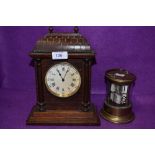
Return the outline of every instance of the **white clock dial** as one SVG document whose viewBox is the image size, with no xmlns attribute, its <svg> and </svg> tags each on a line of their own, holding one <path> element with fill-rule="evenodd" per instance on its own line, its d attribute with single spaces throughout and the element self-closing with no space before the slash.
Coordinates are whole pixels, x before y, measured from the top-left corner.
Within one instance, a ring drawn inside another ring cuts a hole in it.
<svg viewBox="0 0 155 155">
<path fill-rule="evenodd" d="M 51 67 L 47 72 L 45 78 L 45 83 L 47 88 L 49 92 L 58 97 L 69 97 L 73 95 L 79 90 L 81 83 L 81 78 L 80 74 L 76 68 L 71 65 L 72 64 L 65 62 L 61 62 L 63 63 L 59 63 Z"/>
</svg>

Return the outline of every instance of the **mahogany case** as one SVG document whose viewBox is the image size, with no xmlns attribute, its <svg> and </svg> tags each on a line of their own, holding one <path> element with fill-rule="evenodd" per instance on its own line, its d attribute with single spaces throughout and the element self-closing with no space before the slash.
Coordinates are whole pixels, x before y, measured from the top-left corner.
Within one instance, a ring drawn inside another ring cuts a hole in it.
<svg viewBox="0 0 155 155">
<path fill-rule="evenodd" d="M 49 33 L 39 40 L 37 41 L 36 45 L 30 54 L 34 63 L 35 72 L 36 80 L 36 84 L 37 100 L 27 120 L 27 124 L 40 125 L 99 125 L 100 123 L 99 117 L 97 115 L 95 107 L 90 101 L 91 89 L 91 68 L 95 60 L 95 53 L 91 50 L 90 46 L 87 41 L 78 31 L 77 27 L 74 28 L 74 33 L 53 33 L 53 28 L 49 27 Z M 67 98 L 63 98 L 57 97 L 51 94 L 47 89 L 45 83 L 45 76 L 48 69 L 55 64 L 59 63 L 62 62 L 68 62 L 75 66 L 79 72 L 81 76 L 81 84 L 80 88 L 77 93 L 72 96 Z M 68 60 L 52 60 L 52 53 L 57 51 L 68 51 Z"/>
</svg>

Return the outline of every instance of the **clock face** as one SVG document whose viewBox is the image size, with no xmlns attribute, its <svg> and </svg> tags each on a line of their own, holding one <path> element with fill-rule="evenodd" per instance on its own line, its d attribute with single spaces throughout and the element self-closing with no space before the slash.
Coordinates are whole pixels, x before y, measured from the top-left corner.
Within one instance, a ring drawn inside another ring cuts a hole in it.
<svg viewBox="0 0 155 155">
<path fill-rule="evenodd" d="M 58 97 L 63 97 L 61 98 L 69 97 L 73 95 L 79 90 L 81 83 L 81 78 L 80 74 L 76 68 L 71 65 L 72 64 L 65 62 L 61 62 L 63 63 L 59 63 L 51 67 L 47 72 L 45 78 L 45 83 L 47 88 L 50 93 Z"/>
</svg>

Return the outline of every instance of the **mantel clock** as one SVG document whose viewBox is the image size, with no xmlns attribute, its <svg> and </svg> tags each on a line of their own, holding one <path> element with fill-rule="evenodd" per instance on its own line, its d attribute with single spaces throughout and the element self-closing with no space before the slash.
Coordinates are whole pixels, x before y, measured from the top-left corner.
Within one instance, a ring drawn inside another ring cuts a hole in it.
<svg viewBox="0 0 155 155">
<path fill-rule="evenodd" d="M 97 116 L 96 111 L 94 106 L 90 100 L 90 95 L 91 71 L 91 67 L 94 62 L 95 58 L 95 53 L 91 50 L 90 46 L 87 41 L 78 31 L 79 31 L 78 27 L 74 27 L 74 33 L 54 33 L 52 27 L 49 27 L 49 33 L 41 39 L 37 41 L 36 46 L 30 54 L 34 63 L 36 79 L 37 101 L 32 110 L 27 120 L 27 124 L 63 125 L 99 125 L 100 122 Z"/>
</svg>

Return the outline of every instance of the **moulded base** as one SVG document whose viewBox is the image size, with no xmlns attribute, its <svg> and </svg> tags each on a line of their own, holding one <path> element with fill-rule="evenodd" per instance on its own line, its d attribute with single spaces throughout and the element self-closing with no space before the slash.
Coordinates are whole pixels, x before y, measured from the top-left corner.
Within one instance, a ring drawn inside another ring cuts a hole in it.
<svg viewBox="0 0 155 155">
<path fill-rule="evenodd" d="M 74 109 L 66 110 L 59 110 L 61 109 L 55 110 L 47 109 L 46 111 L 40 112 L 37 107 L 38 106 L 34 106 L 26 122 L 28 126 L 29 125 L 100 125 L 100 121 L 98 115 L 97 117 L 96 111 L 94 107 L 92 107 L 90 111 L 86 112 L 85 112 L 78 110 Z"/>
<path fill-rule="evenodd" d="M 131 106 L 120 108 L 108 105 L 106 102 L 104 105 L 104 108 L 102 109 L 100 113 L 101 117 L 105 118 L 104 119 L 113 123 L 128 123 L 134 120 L 135 116 L 133 112 L 132 113 L 132 109 Z"/>
</svg>

